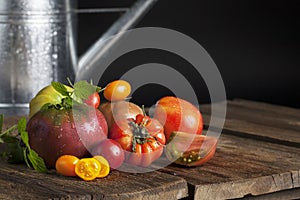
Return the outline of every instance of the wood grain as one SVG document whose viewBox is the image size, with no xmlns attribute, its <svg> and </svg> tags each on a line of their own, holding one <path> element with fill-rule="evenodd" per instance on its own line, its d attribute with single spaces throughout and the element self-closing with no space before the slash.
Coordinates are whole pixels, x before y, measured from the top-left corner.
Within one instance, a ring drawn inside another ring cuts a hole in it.
<svg viewBox="0 0 300 200">
<path fill-rule="evenodd" d="M 157 171 L 146 173 L 139 173 L 135 174 L 131 173 L 127 173 L 115 170 L 111 172 L 109 176 L 103 179 L 98 179 L 88 182 L 82 180 L 77 177 L 65 177 L 59 175 L 53 170 L 46 174 L 36 172 L 36 171 L 29 169 L 24 165 L 14 165 L 5 163 L 0 160 L 0 199 L 15 200 L 19 199 L 23 200 L 42 199 L 70 199 L 74 200 L 83 199 L 131 199 L 136 200 L 147 199 L 180 199 L 188 196 L 188 189 L 187 182 L 182 178 L 163 173 Z M 7 117 L 5 120 L 4 129 L 5 129 L 17 123 L 20 117 Z"/>
<path fill-rule="evenodd" d="M 225 124 L 223 130 L 224 133 L 234 134 L 239 136 L 243 136 L 255 138 L 262 140 L 270 141 L 288 145 L 300 147 L 300 110 L 286 107 L 244 100 L 236 100 L 234 101 L 227 101 L 227 110 Z M 211 114 L 211 105 L 203 105 L 200 106 L 206 126 L 210 126 L 209 125 Z M 215 117 L 218 117 L 218 112 L 217 112 Z"/>
<path fill-rule="evenodd" d="M 184 168 L 173 165 L 163 169 L 161 171 L 171 174 L 174 174 L 187 180 L 190 191 L 190 198 L 195 199 L 208 200 L 241 198 L 248 194 L 255 195 L 259 195 L 273 192 L 283 190 L 300 187 L 300 152 L 299 148 L 255 140 L 248 138 L 243 138 L 232 135 L 222 134 L 219 140 L 218 148 L 214 157 L 209 162 L 202 166 L 194 168 Z"/>
<path fill-rule="evenodd" d="M 159 172 L 155 172 L 139 174 L 133 174 L 116 171 L 112 171 L 108 177 L 88 182 L 81 180 L 76 177 L 64 177 L 57 174 L 53 171 L 47 174 L 42 174 L 26 168 L 24 165 L 11 165 L 3 163 L 0 163 L 0 199 L 73 199 L 71 200 L 79 199 L 147 199 L 179 199 L 187 196 L 188 194 L 187 184 L 185 180 L 179 177 L 174 176 Z"/>
<path fill-rule="evenodd" d="M 242 198 L 234 199 L 237 200 L 293 200 L 300 199 L 300 188 L 295 188 L 297 189 L 293 189 L 285 190 L 273 193 L 261 195 L 259 196 L 248 195 Z"/>
<path fill-rule="evenodd" d="M 218 142 L 218 147 L 214 157 L 207 163 L 200 167 L 188 168 L 182 167 L 172 164 L 158 171 L 147 173 L 137 173 L 137 174 L 114 171 L 106 178 L 88 182 L 83 181 L 78 178 L 67 178 L 56 174 L 54 170 L 47 174 L 41 174 L 27 168 L 23 165 L 11 165 L 1 162 L 0 163 L 0 199 L 132 199 L 177 199 L 184 198 L 200 200 L 219 199 L 251 199 L 257 197 L 261 199 L 269 198 L 278 199 L 285 197 L 295 198 L 299 197 L 300 185 L 300 110 L 286 107 L 257 102 L 242 100 L 227 101 L 227 112 L 224 128 Z M 199 106 L 203 114 L 205 124 L 208 128 L 211 115 L 211 105 Z M 19 117 L 6 118 L 6 126 L 16 123 Z M 216 115 L 218 118 L 218 109 Z"/>
</svg>

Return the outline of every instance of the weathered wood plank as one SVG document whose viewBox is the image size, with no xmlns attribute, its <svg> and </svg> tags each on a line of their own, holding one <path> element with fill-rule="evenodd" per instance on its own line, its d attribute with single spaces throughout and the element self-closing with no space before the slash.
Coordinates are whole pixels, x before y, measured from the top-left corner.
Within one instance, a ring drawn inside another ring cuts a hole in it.
<svg viewBox="0 0 300 200">
<path fill-rule="evenodd" d="M 194 168 L 187 168 L 171 165 L 159 171 L 145 174 L 133 174 L 114 171 L 107 178 L 89 182 L 85 182 L 76 178 L 69 178 L 60 176 L 52 172 L 46 175 L 37 173 L 22 166 L 0 163 L 0 199 L 35 199 L 43 197 L 49 199 L 175 199 L 187 196 L 187 190 L 189 190 L 190 199 L 227 199 L 248 197 L 267 194 L 288 189 L 296 189 L 291 191 L 299 191 L 300 185 L 300 153 L 299 149 L 300 139 L 300 110 L 267 104 L 241 100 L 228 102 L 227 115 L 223 133 L 220 138 L 217 151 L 214 158 L 203 166 Z M 209 104 L 200 106 L 206 125 L 209 125 L 210 109 Z"/>
<path fill-rule="evenodd" d="M 184 178 L 188 181 L 190 192 L 190 198 L 208 200 L 241 198 L 248 194 L 255 195 L 259 195 L 294 188 L 300 188 L 300 153 L 299 148 L 288 146 L 246 138 L 239 137 L 232 135 L 222 134 L 219 140 L 218 148 L 214 157 L 209 162 L 202 166 L 194 168 L 184 168 L 172 165 L 160 170 L 167 173 L 174 174 L 180 177 Z"/>
<path fill-rule="evenodd" d="M 238 200 L 293 200 L 300 199 L 300 188 L 296 188 L 298 189 L 293 189 L 285 190 L 273 193 L 257 196 L 249 195 L 243 198 L 235 199 Z"/>
<path fill-rule="evenodd" d="M 11 165 L 1 162 L 0 165 L 0 198 L 3 199 L 65 199 L 137 199 L 179 199 L 188 196 L 188 190 L 186 181 L 182 178 L 158 172 L 135 174 L 126 173 L 118 171 L 112 171 L 110 175 L 103 179 L 99 179 L 89 182 L 83 181 L 76 177 L 64 177 L 57 174 L 54 170 L 47 174 L 38 173 L 25 167 L 24 165 Z"/>
<path fill-rule="evenodd" d="M 227 101 L 227 111 L 225 123 L 223 131 L 226 133 L 237 134 L 235 135 L 257 137 L 258 139 L 269 140 L 281 143 L 300 147 L 300 109 L 290 108 L 282 106 L 277 106 L 269 104 L 249 101 L 243 100 L 238 100 L 234 101 Z M 211 111 L 211 105 L 203 105 L 199 107 L 203 113 L 204 123 L 208 126 L 210 121 Z M 216 115 L 218 118 L 218 113 Z"/>
<path fill-rule="evenodd" d="M 0 161 L 0 199 L 11 199 L 15 200 L 20 199 L 70 199 L 74 200 L 81 199 L 135 199 L 152 199 L 178 199 L 186 197 L 188 194 L 188 189 L 187 182 L 182 178 L 159 172 L 141 173 L 133 174 L 115 170 L 111 172 L 109 176 L 103 179 L 99 179 L 89 182 L 84 181 L 76 177 L 66 177 L 56 174 L 55 170 L 50 171 L 50 173 L 46 174 L 39 173 L 27 168 L 25 165 L 12 165 Z M 7 128 L 12 125 L 16 124 L 20 117 L 12 117 L 14 116 L 5 118 L 4 128 Z"/>
<path fill-rule="evenodd" d="M 291 116 L 296 118 L 300 118 L 300 114 L 299 109 L 292 108 L 290 107 L 273 104 L 261 102 L 254 101 L 242 99 L 235 99 L 232 101 L 228 101 L 233 103 L 236 105 L 245 106 L 243 107 L 251 108 L 255 110 L 259 110 L 264 111 L 271 112 L 275 114 L 280 115 L 284 117 L 287 116 Z"/>
</svg>

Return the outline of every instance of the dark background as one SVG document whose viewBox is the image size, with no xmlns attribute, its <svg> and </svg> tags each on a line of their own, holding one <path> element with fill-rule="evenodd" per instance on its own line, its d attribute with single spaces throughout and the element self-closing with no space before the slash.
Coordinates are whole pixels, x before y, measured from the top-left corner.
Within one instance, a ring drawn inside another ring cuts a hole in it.
<svg viewBox="0 0 300 200">
<path fill-rule="evenodd" d="M 216 64 L 222 76 L 226 89 L 227 99 L 241 98 L 295 107 L 300 107 L 300 20 L 300 7 L 297 0 L 274 1 L 266 0 L 214 0 L 159 0 L 151 10 L 136 27 L 162 27 L 172 29 L 188 35 L 204 47 Z M 80 14 L 78 18 L 78 54 L 80 55 L 119 17 L 121 13 L 94 13 L 92 14 Z M 185 70 L 187 63 L 166 52 L 147 50 L 143 52 L 134 52 L 119 59 L 113 63 L 111 69 L 103 80 L 103 84 L 120 76 L 127 66 L 132 66 L 149 62 L 158 61 L 167 56 L 173 59 L 166 59 L 162 62 L 180 70 Z M 157 86 L 145 86 L 134 93 L 133 100 L 140 103 L 152 105 L 158 97 L 171 93 L 167 89 Z M 134 1 L 98 0 L 79 0 L 79 8 L 122 7 L 130 6 Z M 209 95 L 205 86 L 201 81 L 190 80 L 197 92 L 198 100 L 202 103 L 209 102 Z"/>
</svg>

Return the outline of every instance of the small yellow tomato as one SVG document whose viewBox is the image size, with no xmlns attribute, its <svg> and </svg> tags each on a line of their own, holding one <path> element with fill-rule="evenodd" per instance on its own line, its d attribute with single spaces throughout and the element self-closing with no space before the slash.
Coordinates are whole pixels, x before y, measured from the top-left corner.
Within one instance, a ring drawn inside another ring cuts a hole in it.
<svg viewBox="0 0 300 200">
<path fill-rule="evenodd" d="M 90 181 L 93 180 L 98 177 L 99 174 L 101 169 L 101 165 L 99 161 L 97 159 L 93 158 L 81 158 L 76 164 L 75 169 L 75 173 L 82 179 L 86 181 Z"/>
<path fill-rule="evenodd" d="M 107 176 L 109 174 L 110 170 L 109 162 L 103 157 L 103 156 L 97 155 L 93 157 L 99 161 L 101 165 L 101 169 L 98 176 L 96 177 L 99 178 L 103 178 Z"/>
</svg>

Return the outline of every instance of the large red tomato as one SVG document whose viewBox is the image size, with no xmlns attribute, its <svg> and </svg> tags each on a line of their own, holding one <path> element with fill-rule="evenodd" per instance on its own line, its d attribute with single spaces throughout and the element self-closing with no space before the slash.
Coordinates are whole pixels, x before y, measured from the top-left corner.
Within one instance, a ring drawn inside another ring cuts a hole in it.
<svg viewBox="0 0 300 200">
<path fill-rule="evenodd" d="M 158 120 L 162 125 L 163 123 L 166 138 L 168 141 L 170 136 L 173 131 L 178 131 L 195 134 L 202 134 L 203 124 L 203 120 L 202 115 L 197 107 L 185 100 L 175 97 L 171 96 L 167 96 L 160 99 L 156 104 L 154 112 L 154 118 L 158 119 Z"/>
<path fill-rule="evenodd" d="M 163 126 L 155 119 L 151 119 L 147 116 L 137 115 L 135 120 L 129 119 L 125 120 L 125 119 L 117 121 L 112 127 L 109 133 L 109 138 L 113 139 L 119 143 L 125 151 L 125 162 L 129 163 L 133 165 L 145 167 L 149 166 L 152 162 L 159 158 L 163 152 L 163 147 L 166 141 L 165 139 Z"/>
<path fill-rule="evenodd" d="M 53 168 L 57 159 L 61 156 L 66 154 L 75 156 L 81 158 L 89 155 L 88 150 L 97 143 L 107 138 L 108 129 L 106 121 L 102 113 L 98 110 L 89 106 L 81 104 L 71 109 L 64 109 L 58 110 L 54 108 L 52 109 L 42 109 L 30 118 L 27 125 L 27 129 L 31 148 L 37 152 L 42 157 L 49 168 Z"/>
</svg>

